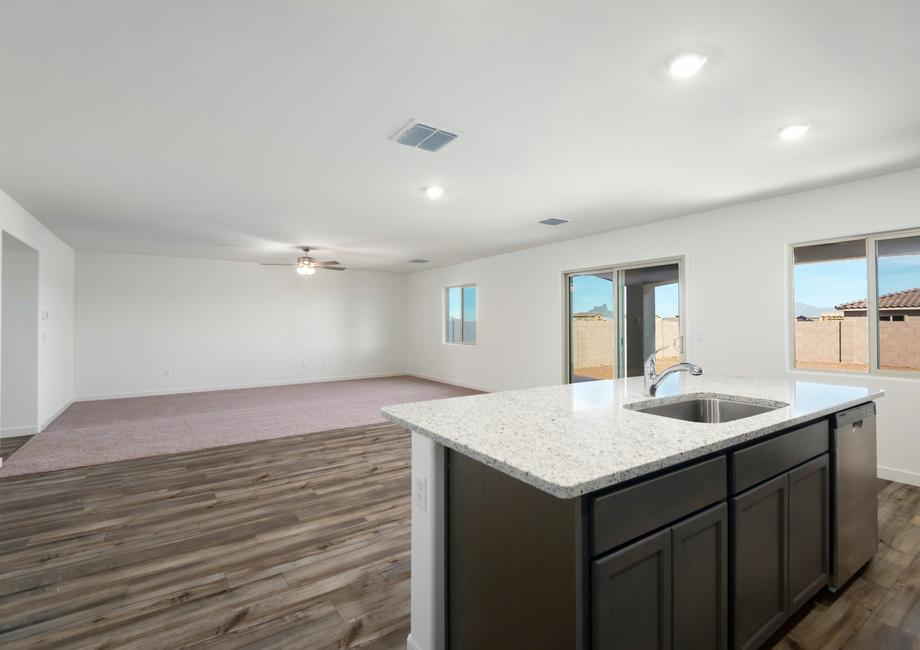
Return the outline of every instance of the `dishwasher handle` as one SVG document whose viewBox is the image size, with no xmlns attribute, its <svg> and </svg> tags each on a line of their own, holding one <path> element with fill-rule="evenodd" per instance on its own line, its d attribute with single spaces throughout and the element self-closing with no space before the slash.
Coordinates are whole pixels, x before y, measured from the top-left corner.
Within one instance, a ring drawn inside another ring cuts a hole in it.
<svg viewBox="0 0 920 650">
<path fill-rule="evenodd" d="M 856 429 L 862 428 L 864 419 L 875 417 L 876 413 L 875 403 L 871 402 L 838 413 L 833 416 L 833 425 L 835 429 L 842 429 L 851 426 Z"/>
</svg>

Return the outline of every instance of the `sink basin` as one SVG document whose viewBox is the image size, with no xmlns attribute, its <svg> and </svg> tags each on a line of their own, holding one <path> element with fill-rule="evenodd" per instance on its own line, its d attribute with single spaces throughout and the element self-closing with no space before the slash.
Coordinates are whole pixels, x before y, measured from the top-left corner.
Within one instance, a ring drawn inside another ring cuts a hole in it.
<svg viewBox="0 0 920 650">
<path fill-rule="evenodd" d="M 674 402 L 631 408 L 639 412 L 692 422 L 709 423 L 725 423 L 769 412 L 787 406 L 782 403 L 771 403 L 770 405 L 756 404 L 744 401 L 722 398 L 692 398 Z"/>
</svg>

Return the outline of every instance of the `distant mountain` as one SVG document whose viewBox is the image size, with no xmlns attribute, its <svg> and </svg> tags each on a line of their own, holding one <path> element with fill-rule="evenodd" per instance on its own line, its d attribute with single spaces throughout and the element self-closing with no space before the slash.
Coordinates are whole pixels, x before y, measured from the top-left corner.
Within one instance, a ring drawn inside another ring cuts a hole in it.
<svg viewBox="0 0 920 650">
<path fill-rule="evenodd" d="M 827 313 L 834 313 L 836 310 L 832 307 L 817 307 L 803 303 L 796 302 L 794 307 L 795 309 L 795 316 L 803 316 L 815 318 Z"/>
<path fill-rule="evenodd" d="M 584 313 L 604 316 L 606 318 L 612 318 L 613 313 L 605 302 L 604 304 L 593 307 L 592 309 Z"/>
</svg>

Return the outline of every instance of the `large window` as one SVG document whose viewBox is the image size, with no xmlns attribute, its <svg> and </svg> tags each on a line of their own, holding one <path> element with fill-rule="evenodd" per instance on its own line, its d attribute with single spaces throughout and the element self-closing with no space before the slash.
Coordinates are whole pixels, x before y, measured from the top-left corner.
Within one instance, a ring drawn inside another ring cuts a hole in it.
<svg viewBox="0 0 920 650">
<path fill-rule="evenodd" d="M 445 343 L 474 344 L 476 340 L 477 312 L 477 293 L 475 285 L 465 285 L 446 288 L 446 330 Z"/>
<path fill-rule="evenodd" d="M 576 382 L 642 375 L 645 359 L 654 352 L 659 370 L 679 362 L 682 355 L 682 337 L 680 317 L 680 262 L 670 262 L 628 267 L 614 267 L 567 274 L 568 368 L 568 381 Z"/>
<path fill-rule="evenodd" d="M 793 251 L 794 305 L 794 364 L 796 368 L 850 372 L 893 373 L 920 372 L 920 234 L 881 235 L 830 243 L 796 246 Z"/>
</svg>

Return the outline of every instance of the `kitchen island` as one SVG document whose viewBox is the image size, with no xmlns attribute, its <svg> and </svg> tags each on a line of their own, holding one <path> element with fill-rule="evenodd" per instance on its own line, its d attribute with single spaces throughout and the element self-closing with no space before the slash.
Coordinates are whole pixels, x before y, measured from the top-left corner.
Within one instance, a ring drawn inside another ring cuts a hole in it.
<svg viewBox="0 0 920 650">
<path fill-rule="evenodd" d="M 850 386 L 730 377 L 673 375 L 662 383 L 655 398 L 645 396 L 642 378 L 592 382 L 385 407 L 384 415 L 412 430 L 412 632 L 408 643 L 412 649 L 505 648 L 758 647 L 798 608 L 832 580 L 832 422 L 835 414 L 868 404 L 883 395 L 882 391 Z M 689 421 L 642 410 L 697 399 L 725 398 L 759 413 L 724 422 Z"/>
</svg>

